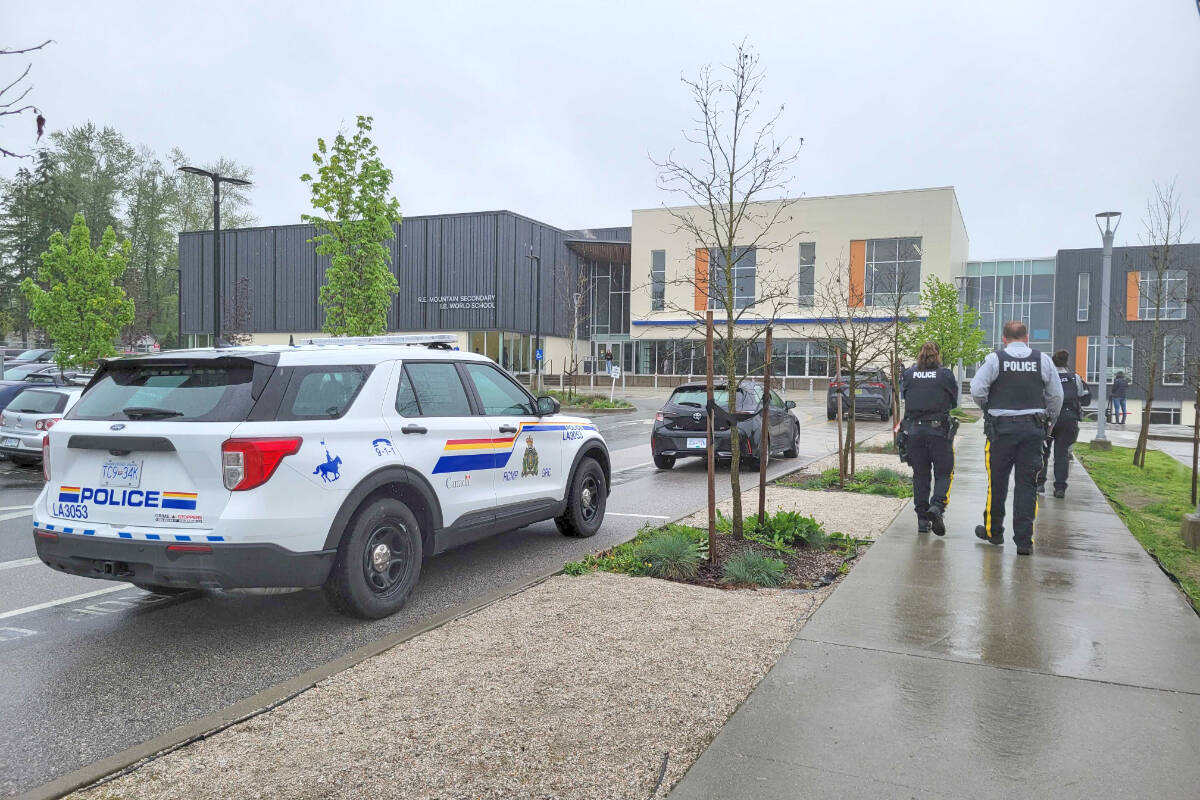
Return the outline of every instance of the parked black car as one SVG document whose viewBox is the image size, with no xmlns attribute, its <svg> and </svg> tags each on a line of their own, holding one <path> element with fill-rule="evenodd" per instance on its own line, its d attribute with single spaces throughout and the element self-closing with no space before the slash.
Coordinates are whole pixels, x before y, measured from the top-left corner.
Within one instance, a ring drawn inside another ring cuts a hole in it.
<svg viewBox="0 0 1200 800">
<path fill-rule="evenodd" d="M 651 437 L 651 446 L 654 463 L 659 469 L 671 469 L 678 458 L 703 457 L 707 452 L 706 384 L 701 382 L 678 385 L 656 416 Z M 790 412 L 796 403 L 784 400 L 772 389 L 767 406 L 768 420 L 768 446 L 771 453 L 794 459 L 798 454 L 799 422 Z M 737 390 L 736 408 L 738 412 L 754 415 L 738 423 L 741 454 L 757 459 L 761 454 L 763 387 L 761 383 L 744 381 Z M 731 458 L 729 426 L 719 424 L 713 435 L 717 457 L 724 459 Z M 714 400 L 721 408 L 728 408 L 728 393 L 725 384 L 714 385 Z"/>
<path fill-rule="evenodd" d="M 837 415 L 837 393 L 842 394 L 843 414 L 854 413 L 858 415 L 878 415 L 879 419 L 886 421 L 893 415 L 893 401 L 890 380 L 885 369 L 865 369 L 857 372 L 855 380 L 855 398 L 849 396 L 850 384 L 849 375 L 843 375 L 840 381 L 831 378 L 827 394 L 827 420 L 835 420 Z"/>
</svg>

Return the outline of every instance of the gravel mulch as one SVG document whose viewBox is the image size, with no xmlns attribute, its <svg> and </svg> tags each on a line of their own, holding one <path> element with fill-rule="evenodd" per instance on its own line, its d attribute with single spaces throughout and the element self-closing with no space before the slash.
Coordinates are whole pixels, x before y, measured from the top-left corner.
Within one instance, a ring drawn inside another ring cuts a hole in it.
<svg viewBox="0 0 1200 800">
<path fill-rule="evenodd" d="M 539 798 L 648 798 L 656 783 L 665 753 L 669 755 L 660 797 L 680 778 L 833 587 L 810 591 L 720 591 L 658 580 L 597 573 L 581 577 L 559 576 L 414 639 L 332 677 L 284 705 L 151 762 L 130 774 L 74 797 L 132 800 L 139 798 Z"/>
</svg>

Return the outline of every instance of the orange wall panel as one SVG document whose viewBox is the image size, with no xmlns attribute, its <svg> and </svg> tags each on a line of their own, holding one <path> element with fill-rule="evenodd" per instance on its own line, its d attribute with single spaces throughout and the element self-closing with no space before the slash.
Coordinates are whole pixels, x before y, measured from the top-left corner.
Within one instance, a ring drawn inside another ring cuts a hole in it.
<svg viewBox="0 0 1200 800">
<path fill-rule="evenodd" d="M 1076 336 L 1075 343 L 1075 350 L 1074 371 L 1081 377 L 1086 379 L 1087 369 L 1087 345 L 1088 337 L 1086 336 Z"/>
<path fill-rule="evenodd" d="M 1139 308 L 1140 290 L 1139 286 L 1140 274 L 1138 271 L 1128 271 L 1126 279 L 1126 302 L 1125 317 L 1127 321 L 1137 321 L 1139 318 Z"/>
<path fill-rule="evenodd" d="M 865 240 L 851 240 L 850 246 L 849 289 L 848 305 L 852 307 L 860 307 L 864 306 L 865 286 Z"/>
<path fill-rule="evenodd" d="M 709 283 L 709 252 L 707 248 L 696 248 L 695 253 L 695 277 L 694 310 L 698 311 L 707 309 L 708 305 Z"/>
</svg>

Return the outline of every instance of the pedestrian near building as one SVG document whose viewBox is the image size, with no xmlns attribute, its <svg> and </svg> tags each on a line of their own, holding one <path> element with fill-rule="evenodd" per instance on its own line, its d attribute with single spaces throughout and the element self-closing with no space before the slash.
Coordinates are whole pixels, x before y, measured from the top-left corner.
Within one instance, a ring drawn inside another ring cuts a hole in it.
<svg viewBox="0 0 1200 800">
<path fill-rule="evenodd" d="M 901 435 L 905 443 L 906 460 L 913 467 L 914 506 L 918 520 L 918 533 L 931 531 L 939 536 L 945 536 L 943 516 L 948 503 L 953 477 L 954 459 L 953 438 L 958 425 L 949 412 L 958 405 L 958 385 L 953 373 L 942 366 L 939 346 L 930 340 L 922 346 L 916 363 L 902 372 L 901 395 L 905 404 L 905 415 L 901 425 Z"/>
<path fill-rule="evenodd" d="M 1129 383 L 1123 371 L 1117 371 L 1111 386 L 1112 418 L 1112 423 L 1124 425 L 1127 417 L 1126 398 Z"/>
<path fill-rule="evenodd" d="M 987 355 L 971 382 L 971 395 L 984 412 L 985 456 L 988 485 L 984 511 L 984 524 L 976 527 L 976 537 L 995 545 L 1003 545 L 1005 507 L 1010 475 L 1013 479 L 1013 538 L 1019 555 L 1031 555 L 1037 506 L 1036 479 L 1041 466 L 1043 442 L 1055 423 L 1062 407 L 1063 395 L 1058 373 L 1049 356 L 1028 347 L 1028 327 L 1021 321 L 1008 321 L 1003 328 L 1003 348 Z"/>
<path fill-rule="evenodd" d="M 1082 419 L 1082 408 L 1091 402 L 1090 390 L 1083 379 L 1067 367 L 1071 355 L 1064 349 L 1059 349 L 1052 357 L 1063 392 L 1062 410 L 1043 448 L 1042 467 L 1038 477 L 1038 494 L 1044 494 L 1051 455 L 1053 450 L 1054 498 L 1064 498 L 1066 493 L 1072 446 L 1078 438 L 1079 423 Z"/>
</svg>

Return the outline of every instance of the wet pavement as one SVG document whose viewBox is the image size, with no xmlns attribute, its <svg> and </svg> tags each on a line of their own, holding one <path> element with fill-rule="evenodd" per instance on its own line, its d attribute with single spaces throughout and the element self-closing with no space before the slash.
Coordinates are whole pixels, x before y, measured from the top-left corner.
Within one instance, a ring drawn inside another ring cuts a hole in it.
<svg viewBox="0 0 1200 800">
<path fill-rule="evenodd" d="M 674 791 L 671 798 L 918 797 L 1200 797 L 1200 618 L 1129 533 L 1078 464 L 1073 465 L 1067 499 L 1042 498 L 1032 557 L 1018 557 L 1011 541 L 1000 549 L 974 538 L 986 491 L 980 424 L 962 428 L 945 539 L 915 532 L 915 516 L 906 509 L 817 613 Z"/>
</svg>

